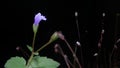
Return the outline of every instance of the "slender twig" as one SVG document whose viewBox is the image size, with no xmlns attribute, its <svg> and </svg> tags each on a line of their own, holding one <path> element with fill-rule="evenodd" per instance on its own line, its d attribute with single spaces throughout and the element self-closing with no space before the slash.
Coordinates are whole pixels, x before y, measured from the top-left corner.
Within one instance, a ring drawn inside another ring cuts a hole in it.
<svg viewBox="0 0 120 68">
<path fill-rule="evenodd" d="M 74 67 L 72 68 L 76 68 L 76 63 L 74 58 L 73 63 Z M 77 51 L 77 44 L 75 47 L 75 51 L 74 51 L 76 55 Z"/>
<path fill-rule="evenodd" d="M 77 29 L 78 36 L 79 42 L 80 40 L 80 32 L 79 27 L 78 16 L 78 12 L 75 12 L 75 16 Z M 84 67 L 84 63 L 82 51 L 82 47 L 80 45 L 80 52 L 81 56 L 80 54 L 81 58 L 81 62 Z M 75 51 L 76 49 L 75 53 L 76 55 L 77 50 L 77 46 L 75 46 Z M 75 61 L 74 59 L 74 63 L 75 65 Z"/>
<path fill-rule="evenodd" d="M 114 46 L 112 50 L 111 56 L 111 58 L 113 54 L 115 49 L 117 48 L 117 45 L 116 44 L 120 42 L 120 39 L 119 39 L 115 42 Z"/>
<path fill-rule="evenodd" d="M 103 38 L 103 35 L 105 31 L 104 30 L 104 24 L 103 20 L 104 22 L 105 13 L 102 13 L 102 17 L 103 17 L 101 24 L 101 28 L 102 28 L 100 36 L 100 39 L 98 41 L 98 56 L 96 57 L 97 63 L 97 68 L 99 68 L 99 59 L 101 51 L 102 42 Z M 106 60 L 104 61 L 106 62 Z M 106 65 L 106 63 L 104 64 Z"/>
<path fill-rule="evenodd" d="M 70 68 L 70 65 L 68 60 L 69 60 L 67 57 L 66 53 L 65 55 L 62 49 L 59 44 L 56 44 L 54 48 L 55 48 L 56 52 L 58 52 L 61 56 L 62 54 L 62 56 L 64 59 L 67 66 L 67 68 Z"/>
<path fill-rule="evenodd" d="M 74 68 L 74 66 L 68 58 L 67 59 L 68 63 L 73 67 L 71 68 Z"/>
<path fill-rule="evenodd" d="M 83 68 L 82 67 L 75 53 L 68 42 L 66 41 L 68 40 L 64 39 L 65 42 L 73 55 L 74 59 L 75 59 L 79 66 L 79 68 Z"/>
<path fill-rule="evenodd" d="M 100 38 L 98 42 L 98 50 L 97 63 L 97 68 L 99 68 L 99 60 L 101 49 L 103 37 L 104 31 L 104 29 L 102 29 L 100 36 Z"/>
<path fill-rule="evenodd" d="M 96 58 L 97 63 L 96 68 L 99 68 L 99 58 L 101 50 L 101 43 L 99 41 L 98 45 L 99 49 L 98 47 L 98 56 Z"/>
<path fill-rule="evenodd" d="M 115 31 L 114 31 L 115 43 L 113 48 L 111 54 L 110 54 L 110 58 L 109 61 L 110 61 L 110 65 L 112 65 L 112 57 L 114 52 L 116 48 L 117 49 L 117 45 L 116 44 L 120 41 L 120 39 L 118 39 L 118 40 L 116 38 L 117 37 L 118 26 L 117 26 L 119 22 L 118 22 L 118 16 L 120 16 L 120 14 L 118 13 L 117 13 L 115 18 L 116 18 L 116 25 L 115 25 Z M 117 40 L 117 41 L 116 40 Z"/>
<path fill-rule="evenodd" d="M 117 44 L 118 42 L 119 44 L 120 40 L 119 38 L 115 43 L 111 53 L 110 56 L 109 61 L 111 66 L 112 62 L 112 57 L 114 53 L 114 52 L 117 48 Z"/>
<path fill-rule="evenodd" d="M 70 68 L 70 66 L 67 59 L 67 55 L 64 54 L 63 56 L 65 61 L 68 68 Z"/>
<path fill-rule="evenodd" d="M 80 50 L 81 57 L 81 61 L 83 61 L 82 49 L 81 46 L 80 42 L 77 41 L 75 45 L 75 50 L 74 51 L 76 55 L 77 51 L 77 49 L 78 45 L 81 49 L 80 48 L 81 52 Z M 76 62 L 75 58 L 73 61 L 74 67 L 72 68 L 76 68 L 76 64 L 75 60 Z"/>
<path fill-rule="evenodd" d="M 58 32 L 58 37 L 66 43 L 73 56 L 77 63 L 79 67 L 79 68 L 83 68 L 82 67 L 75 53 L 68 42 L 67 41 L 62 33 L 63 32 Z"/>
<path fill-rule="evenodd" d="M 78 20 L 78 12 L 75 12 L 76 24 L 77 28 L 78 38 L 80 41 L 80 33 Z"/>
</svg>

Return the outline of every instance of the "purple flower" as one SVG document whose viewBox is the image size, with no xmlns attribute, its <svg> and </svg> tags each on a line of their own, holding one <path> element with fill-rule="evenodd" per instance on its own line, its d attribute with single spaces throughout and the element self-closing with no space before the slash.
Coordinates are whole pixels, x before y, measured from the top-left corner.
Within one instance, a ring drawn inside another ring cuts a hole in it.
<svg viewBox="0 0 120 68">
<path fill-rule="evenodd" d="M 46 20 L 45 16 L 41 15 L 41 13 L 39 13 L 35 15 L 34 20 L 34 25 L 37 26 L 38 26 L 41 20 Z"/>
</svg>

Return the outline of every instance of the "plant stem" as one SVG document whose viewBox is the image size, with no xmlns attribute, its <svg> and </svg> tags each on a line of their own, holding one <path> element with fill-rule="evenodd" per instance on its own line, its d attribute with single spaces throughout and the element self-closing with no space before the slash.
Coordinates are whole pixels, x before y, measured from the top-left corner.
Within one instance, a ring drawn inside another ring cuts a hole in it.
<svg viewBox="0 0 120 68">
<path fill-rule="evenodd" d="M 75 53 L 68 42 L 66 41 L 68 40 L 64 39 L 65 42 L 72 53 L 74 58 L 78 64 L 79 66 L 79 68 L 83 68 L 82 67 Z"/>
<path fill-rule="evenodd" d="M 119 38 L 115 43 L 113 49 L 112 47 L 112 51 L 109 58 L 109 62 L 110 62 L 109 64 L 111 67 L 112 63 L 112 55 L 114 58 L 114 53 L 117 48 L 117 44 L 118 42 L 119 44 L 120 40 Z"/>
<path fill-rule="evenodd" d="M 64 54 L 63 56 L 66 64 L 68 68 L 70 68 L 70 66 L 67 59 L 67 55 Z"/>
<path fill-rule="evenodd" d="M 80 40 L 80 32 L 79 27 L 78 16 L 78 12 L 75 12 L 75 17 L 76 21 L 75 19 L 76 23 L 76 24 L 78 36 L 79 42 Z M 82 47 L 80 45 L 80 48 L 81 52 L 80 50 L 81 56 L 81 62 L 84 67 L 84 63 L 82 51 Z M 75 55 L 77 50 L 77 46 L 76 44 L 75 51 Z M 73 63 L 75 64 L 75 58 Z M 74 66 L 74 68 L 75 68 L 75 67 Z"/>
<path fill-rule="evenodd" d="M 117 46 L 115 43 L 114 46 L 110 55 L 109 60 L 110 64 L 109 62 L 110 68 L 111 68 L 112 62 L 112 57 Z"/>
<path fill-rule="evenodd" d="M 53 41 L 50 41 L 48 42 L 41 47 L 37 50 L 34 52 L 37 53 L 43 49 Z"/>
<path fill-rule="evenodd" d="M 32 49 L 33 47 L 32 52 L 30 58 L 28 60 L 27 65 L 28 67 L 31 62 L 34 55 L 34 47 L 36 35 L 36 33 L 34 33 L 32 44 Z"/>
<path fill-rule="evenodd" d="M 72 68 L 76 68 L 76 63 L 74 58 L 73 63 L 74 67 Z M 77 52 L 77 44 L 75 47 L 75 55 Z"/>
<path fill-rule="evenodd" d="M 34 47 L 36 35 L 36 33 L 34 33 L 32 45 L 33 51 L 32 49 L 32 54 L 34 51 Z"/>
<path fill-rule="evenodd" d="M 66 53 L 65 55 L 64 52 L 60 46 L 61 45 L 56 44 L 56 48 L 60 54 L 60 56 L 61 54 L 64 59 L 67 66 L 67 68 L 70 68 L 70 65 L 71 63 L 67 57 Z M 70 64 L 69 65 L 69 63 L 70 63 Z"/>
<path fill-rule="evenodd" d="M 28 61 L 27 65 L 28 67 L 31 62 L 34 55 L 34 53 L 32 53 Z"/>
</svg>

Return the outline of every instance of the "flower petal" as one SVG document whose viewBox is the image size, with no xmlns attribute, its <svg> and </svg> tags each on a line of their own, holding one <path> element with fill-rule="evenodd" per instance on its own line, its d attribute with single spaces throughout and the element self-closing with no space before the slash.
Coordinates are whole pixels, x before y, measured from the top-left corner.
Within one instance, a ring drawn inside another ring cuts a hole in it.
<svg viewBox="0 0 120 68">
<path fill-rule="evenodd" d="M 41 20 L 46 20 L 45 16 L 41 15 L 41 13 L 39 13 L 35 15 L 34 22 L 35 25 L 38 26 Z"/>
</svg>

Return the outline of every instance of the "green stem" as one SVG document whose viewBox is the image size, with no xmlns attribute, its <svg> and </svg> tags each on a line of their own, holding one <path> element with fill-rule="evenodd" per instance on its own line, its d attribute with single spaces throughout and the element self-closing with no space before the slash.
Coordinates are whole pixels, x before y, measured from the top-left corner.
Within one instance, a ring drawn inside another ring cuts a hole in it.
<svg viewBox="0 0 120 68">
<path fill-rule="evenodd" d="M 32 45 L 33 51 L 32 49 L 32 54 L 34 51 L 34 47 L 36 35 L 36 33 L 34 33 Z"/>
<path fill-rule="evenodd" d="M 27 65 L 28 67 L 31 62 L 34 55 L 34 53 L 32 53 L 28 61 Z"/>
<path fill-rule="evenodd" d="M 28 67 L 31 62 L 34 55 L 34 47 L 36 35 L 36 33 L 34 33 L 32 44 L 32 49 L 33 47 L 32 52 L 32 53 L 29 59 L 28 60 L 27 65 Z"/>
<path fill-rule="evenodd" d="M 36 51 L 34 52 L 37 53 L 43 49 L 53 41 L 50 41 L 48 42 L 41 47 Z"/>
</svg>

